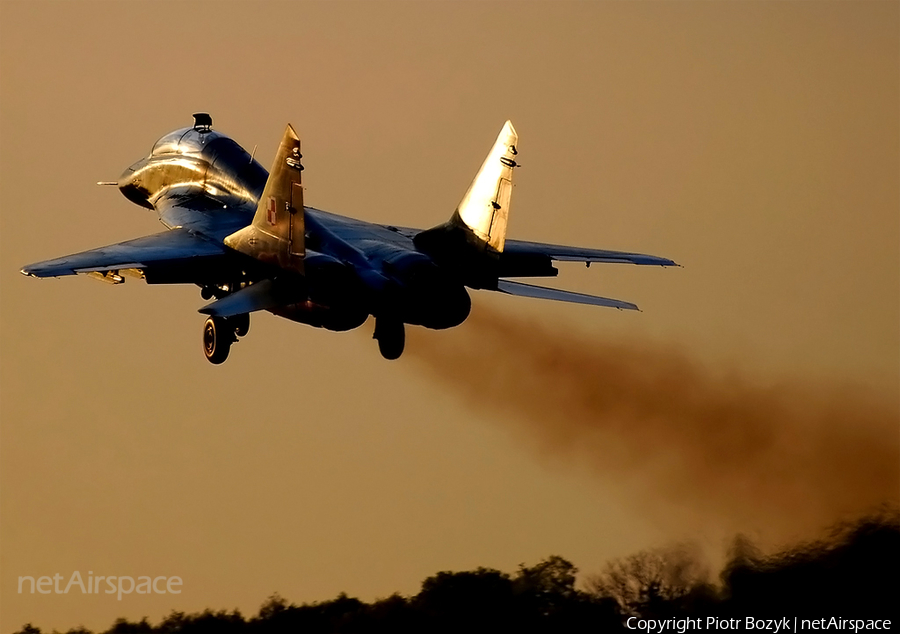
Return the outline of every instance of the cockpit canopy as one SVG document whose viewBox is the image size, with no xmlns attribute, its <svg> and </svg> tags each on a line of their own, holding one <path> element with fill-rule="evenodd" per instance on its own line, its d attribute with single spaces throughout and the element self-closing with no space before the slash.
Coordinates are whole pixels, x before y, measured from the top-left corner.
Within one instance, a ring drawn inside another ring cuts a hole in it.
<svg viewBox="0 0 900 634">
<path fill-rule="evenodd" d="M 160 138 L 153 147 L 150 154 L 151 157 L 168 154 L 192 154 L 201 153 L 210 142 L 223 137 L 220 133 L 210 130 L 204 131 L 198 130 L 195 126 L 174 131 Z"/>
<path fill-rule="evenodd" d="M 250 154 L 229 137 L 211 129 L 212 119 L 207 113 L 196 113 L 193 127 L 182 128 L 166 134 L 155 143 L 148 158 L 142 160 L 129 167 L 120 179 L 119 185 L 124 194 L 138 204 L 152 207 L 153 201 L 173 187 L 181 188 L 198 187 L 204 190 L 207 196 L 217 197 L 222 200 L 227 197 L 255 203 L 264 188 L 268 174 Z"/>
<path fill-rule="evenodd" d="M 194 113 L 194 126 L 174 131 L 160 138 L 153 147 L 150 154 L 151 157 L 173 154 L 199 154 L 213 141 L 220 138 L 228 138 L 211 130 L 212 119 L 208 113 Z"/>
</svg>

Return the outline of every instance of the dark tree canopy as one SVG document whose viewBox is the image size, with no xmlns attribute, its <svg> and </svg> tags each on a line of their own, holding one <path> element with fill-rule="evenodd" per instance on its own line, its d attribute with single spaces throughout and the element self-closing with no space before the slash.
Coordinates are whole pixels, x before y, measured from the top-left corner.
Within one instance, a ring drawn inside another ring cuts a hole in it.
<svg viewBox="0 0 900 634">
<path fill-rule="evenodd" d="M 487 568 L 458 572 L 440 572 L 424 580 L 420 592 L 408 598 L 397 594 L 369 603 L 342 594 L 330 601 L 296 605 L 275 594 L 262 605 L 257 615 L 247 618 L 237 612 L 207 610 L 193 615 L 174 611 L 154 626 L 145 619 L 135 623 L 119 618 L 104 634 L 279 634 L 283 632 L 321 634 L 493 632 L 513 631 L 521 634 L 551 632 L 603 632 L 628 631 L 623 622 L 630 616 L 661 618 L 693 616 L 792 616 L 821 618 L 822 614 L 858 618 L 893 618 L 900 589 L 900 516 L 895 512 L 888 512 L 836 527 L 828 537 L 768 556 L 761 555 L 745 538 L 736 539 L 718 585 L 710 582 L 705 569 L 689 549 L 649 550 L 609 564 L 604 572 L 588 579 L 585 591 L 576 588 L 576 566 L 560 556 L 551 556 L 531 567 L 521 565 L 514 575 Z M 43 634 L 39 628 L 28 623 L 15 634 Z M 68 634 L 92 634 L 81 627 L 69 630 Z"/>
</svg>

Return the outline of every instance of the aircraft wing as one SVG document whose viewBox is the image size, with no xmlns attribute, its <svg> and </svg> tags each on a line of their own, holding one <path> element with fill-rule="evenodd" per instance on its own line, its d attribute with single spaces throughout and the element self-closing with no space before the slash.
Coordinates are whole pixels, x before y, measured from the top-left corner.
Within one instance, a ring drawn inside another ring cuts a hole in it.
<svg viewBox="0 0 900 634">
<path fill-rule="evenodd" d="M 503 254 L 512 254 L 516 256 L 541 255 L 557 261 L 565 261 L 591 263 L 595 262 L 608 263 L 628 263 L 642 265 L 679 266 L 672 260 L 656 256 L 633 253 L 575 247 L 507 239 L 505 243 Z"/>
<path fill-rule="evenodd" d="M 630 310 L 639 310 L 637 305 L 629 302 L 557 289 L 543 287 L 502 279 L 497 281 L 497 290 L 509 294 L 533 298 L 546 299 L 575 303 L 609 307 Z"/>
<path fill-rule="evenodd" d="M 190 267 L 210 258 L 221 259 L 227 255 L 226 247 L 185 229 L 177 229 L 139 238 L 25 266 L 20 272 L 27 275 L 40 278 L 73 275 L 80 273 L 100 273 L 128 269 L 144 270 L 156 267 L 169 267 L 176 264 L 187 273 Z"/>
</svg>

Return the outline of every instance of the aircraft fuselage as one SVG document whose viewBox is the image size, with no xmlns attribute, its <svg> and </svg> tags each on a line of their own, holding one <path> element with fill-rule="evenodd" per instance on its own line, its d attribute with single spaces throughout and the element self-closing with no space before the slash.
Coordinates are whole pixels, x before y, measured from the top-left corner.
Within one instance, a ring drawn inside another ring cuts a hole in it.
<svg viewBox="0 0 900 634">
<path fill-rule="evenodd" d="M 296 321 L 333 330 L 347 330 L 360 326 L 369 315 L 379 316 L 389 312 L 392 318 L 406 323 L 439 329 L 457 326 L 468 317 L 471 301 L 463 283 L 437 266 L 430 257 L 417 249 L 411 238 L 395 232 L 391 233 L 389 241 L 373 240 L 370 235 L 355 237 L 353 227 L 339 221 L 341 217 L 304 206 L 306 221 L 306 248 L 303 277 L 297 276 L 294 282 L 305 287 L 309 299 L 270 310 L 275 314 Z M 168 228 L 178 227 L 178 206 L 188 199 L 193 213 L 199 205 L 207 210 L 210 223 L 199 229 L 218 238 L 250 223 L 269 174 L 246 150 L 222 133 L 194 128 L 177 130 L 161 138 L 148 156 L 128 167 L 117 182 L 123 195 L 136 204 L 156 211 Z M 226 284 L 226 292 L 266 277 L 269 272 L 262 271 L 258 262 L 247 262 L 249 270 Z M 244 257 L 234 252 L 236 260 Z"/>
<path fill-rule="evenodd" d="M 189 283 L 199 286 L 204 300 L 216 299 L 197 311 L 207 316 L 203 331 L 203 352 L 212 364 L 225 362 L 232 344 L 249 332 L 251 313 L 263 310 L 296 321 L 331 330 L 349 330 L 362 325 L 370 315 L 375 317 L 374 338 L 383 357 L 397 360 L 405 346 L 405 323 L 441 330 L 462 324 L 471 310 L 468 288 L 510 295 L 637 311 L 631 302 L 520 282 L 509 278 L 557 276 L 553 261 L 677 266 L 671 259 L 645 254 L 507 239 L 513 175 L 518 166 L 518 135 L 510 120 L 505 123 L 466 192 L 447 222 L 422 230 L 375 223 L 332 213 L 305 205 L 300 137 L 288 123 L 268 172 L 238 143 L 211 128 L 212 118 L 206 113 L 195 113 L 193 126 L 173 131 L 159 139 L 148 156 L 131 165 L 115 184 L 126 198 L 140 206 L 154 210 L 167 231 L 28 265 L 20 272 L 38 278 L 85 274 L 117 285 L 134 276 L 153 284 Z"/>
</svg>

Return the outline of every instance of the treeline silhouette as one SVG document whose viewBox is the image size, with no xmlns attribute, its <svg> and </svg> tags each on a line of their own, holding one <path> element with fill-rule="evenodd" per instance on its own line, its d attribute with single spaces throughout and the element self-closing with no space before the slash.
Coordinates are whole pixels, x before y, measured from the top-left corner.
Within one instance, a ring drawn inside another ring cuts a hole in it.
<svg viewBox="0 0 900 634">
<path fill-rule="evenodd" d="M 514 575 L 486 568 L 462 572 L 441 572 L 424 580 L 419 594 L 408 597 L 397 594 L 369 603 L 342 594 L 328 601 L 294 606 L 276 594 L 268 599 L 255 616 L 246 617 L 236 610 L 187 614 L 174 611 L 156 625 L 119 619 L 104 634 L 262 634 L 288 632 L 308 633 L 535 632 L 589 632 L 629 631 L 625 624 L 629 616 L 658 619 L 717 616 L 722 618 L 779 617 L 893 619 L 900 604 L 900 512 L 886 510 L 854 522 L 835 526 L 825 538 L 765 556 L 745 538 L 737 537 L 717 583 L 713 583 L 700 558 L 685 547 L 648 551 L 609 563 L 604 571 L 588 578 L 582 589 L 576 588 L 576 566 L 562 557 L 552 556 L 531 567 L 521 566 Z M 28 624 L 15 634 L 42 634 L 40 629 Z M 82 627 L 69 630 L 68 634 L 92 634 Z"/>
</svg>

